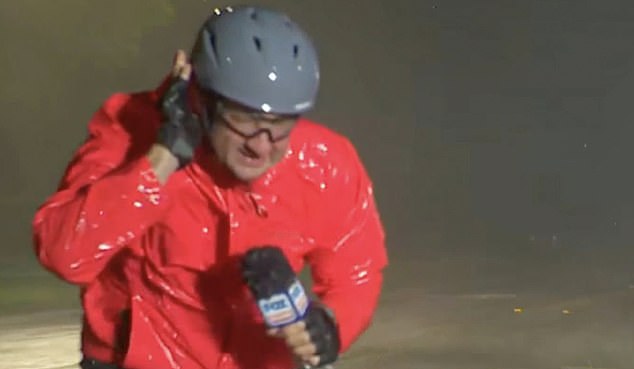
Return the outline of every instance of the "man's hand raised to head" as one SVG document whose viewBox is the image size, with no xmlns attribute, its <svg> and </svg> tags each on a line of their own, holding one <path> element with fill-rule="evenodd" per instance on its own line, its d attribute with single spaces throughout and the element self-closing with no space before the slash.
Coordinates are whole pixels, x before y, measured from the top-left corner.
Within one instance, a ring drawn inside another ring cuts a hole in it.
<svg viewBox="0 0 634 369">
<path fill-rule="evenodd" d="M 200 142 L 203 134 L 199 120 L 192 112 L 188 99 L 188 87 L 193 69 L 187 58 L 187 54 L 182 50 L 178 50 L 175 55 L 171 70 L 172 81 L 161 100 L 160 108 L 163 115 L 163 122 L 159 130 L 156 144 L 151 147 L 148 157 L 161 183 L 165 182 L 171 173 L 189 163 L 192 159 L 196 148 Z"/>
</svg>

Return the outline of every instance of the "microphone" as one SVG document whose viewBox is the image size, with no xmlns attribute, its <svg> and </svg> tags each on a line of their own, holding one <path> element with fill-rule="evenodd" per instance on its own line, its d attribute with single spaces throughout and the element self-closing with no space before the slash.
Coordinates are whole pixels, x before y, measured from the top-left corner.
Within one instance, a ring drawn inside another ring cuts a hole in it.
<svg viewBox="0 0 634 369">
<path fill-rule="evenodd" d="M 250 249 L 245 255 L 242 262 L 242 270 L 244 279 L 257 302 L 258 307 L 268 328 L 279 328 L 303 320 L 308 313 L 310 302 L 300 281 L 281 250 L 275 246 L 266 245 Z"/>
</svg>

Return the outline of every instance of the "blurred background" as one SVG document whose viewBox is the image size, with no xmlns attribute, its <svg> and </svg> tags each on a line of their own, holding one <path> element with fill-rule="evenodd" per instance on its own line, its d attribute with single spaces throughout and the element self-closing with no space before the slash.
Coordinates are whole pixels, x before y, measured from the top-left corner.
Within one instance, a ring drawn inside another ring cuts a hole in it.
<svg viewBox="0 0 634 369">
<path fill-rule="evenodd" d="M 322 85 L 317 109 L 309 116 L 348 136 L 355 143 L 375 183 L 377 200 L 387 232 L 392 265 L 387 275 L 387 291 L 420 288 L 427 294 L 535 294 L 558 297 L 616 293 L 634 288 L 633 256 L 634 218 L 634 174 L 632 170 L 634 119 L 634 3 L 626 0 L 419 0 L 311 1 L 272 0 L 251 2 L 283 9 L 313 36 L 322 61 Z M 84 139 L 88 120 L 104 99 L 116 91 L 136 91 L 154 88 L 168 71 L 175 49 L 190 48 L 199 25 L 214 6 L 231 5 L 214 1 L 134 0 L 0 1 L 0 165 L 3 173 L 0 180 L 0 313 L 77 307 L 76 291 L 53 278 L 39 267 L 33 255 L 30 226 L 35 209 L 53 192 L 72 153 Z M 625 347 L 634 343 L 634 337 L 626 335 Z M 632 305 L 621 306 L 628 319 Z"/>
</svg>

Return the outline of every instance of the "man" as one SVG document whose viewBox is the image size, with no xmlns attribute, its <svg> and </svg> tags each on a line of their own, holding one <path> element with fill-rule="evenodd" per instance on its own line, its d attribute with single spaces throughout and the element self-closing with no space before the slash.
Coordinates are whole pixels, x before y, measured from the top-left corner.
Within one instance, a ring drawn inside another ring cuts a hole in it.
<svg viewBox="0 0 634 369">
<path fill-rule="evenodd" d="M 69 164 L 58 190 L 38 209 L 33 224 L 35 249 L 42 265 L 66 281 L 80 286 L 84 314 L 82 334 L 82 368 L 171 369 L 292 369 L 298 364 L 323 365 L 331 362 L 357 339 L 370 323 L 382 285 L 382 270 L 387 263 L 382 226 L 375 206 L 370 179 L 349 140 L 301 116 L 314 106 L 319 80 L 318 60 L 313 45 L 303 31 L 284 15 L 266 8 L 243 6 L 217 10 L 202 27 L 190 57 L 178 50 L 170 76 L 156 91 L 112 95 L 89 122 L 89 136 Z M 246 251 L 261 244 L 280 247 L 296 273 L 306 264 L 311 268 L 313 289 L 319 301 L 309 318 L 277 330 L 268 330 L 241 275 L 240 260 Z"/>
</svg>

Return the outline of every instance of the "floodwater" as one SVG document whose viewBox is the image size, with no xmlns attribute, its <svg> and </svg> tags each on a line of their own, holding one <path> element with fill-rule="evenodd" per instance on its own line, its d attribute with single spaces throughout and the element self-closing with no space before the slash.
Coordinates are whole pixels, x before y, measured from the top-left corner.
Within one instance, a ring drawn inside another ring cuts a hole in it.
<svg viewBox="0 0 634 369">
<path fill-rule="evenodd" d="M 634 367 L 634 318 L 634 286 L 591 291 L 567 290 L 554 291 L 549 280 L 537 272 L 532 275 L 542 286 L 542 290 L 525 288 L 515 292 L 500 286 L 489 288 L 481 284 L 478 290 L 456 287 L 455 271 L 438 268 L 434 271 L 423 272 L 411 262 L 395 261 L 388 277 L 381 303 L 372 326 L 336 366 L 340 369 L 583 369 L 630 369 Z M 52 309 L 34 309 L 30 313 L 10 312 L 0 318 L 0 368 L 15 369 L 48 369 L 75 368 L 79 358 L 78 337 L 80 311 L 73 307 L 74 302 L 68 289 L 56 285 L 68 307 L 58 306 Z M 424 286 L 416 280 L 415 275 L 435 276 L 447 279 L 445 283 Z"/>
</svg>

